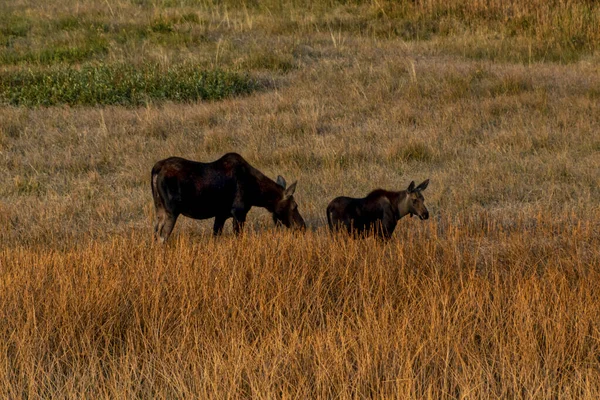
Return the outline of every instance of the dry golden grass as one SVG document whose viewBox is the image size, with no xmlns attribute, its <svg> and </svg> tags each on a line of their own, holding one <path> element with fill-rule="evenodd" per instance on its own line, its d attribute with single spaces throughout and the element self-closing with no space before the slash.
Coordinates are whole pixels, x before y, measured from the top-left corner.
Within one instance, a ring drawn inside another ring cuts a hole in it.
<svg viewBox="0 0 600 400">
<path fill-rule="evenodd" d="M 600 71 L 598 60 L 598 6 L 588 2 L 527 3 L 470 1 L 460 11 L 456 1 L 378 2 L 344 5 L 314 2 L 279 7 L 193 1 L 78 1 L 74 20 L 68 18 L 75 4 L 66 0 L 49 3 L 20 0 L 10 4 L 11 28 L 0 28 L 19 58 L 61 44 L 86 43 L 87 22 L 107 27 L 95 32 L 111 49 L 75 63 L 157 62 L 175 65 L 186 62 L 250 72 L 263 83 L 262 90 L 245 97 L 207 103 L 150 103 L 145 107 L 0 107 L 0 292 L 0 397 L 5 398 L 473 398 L 600 398 Z M 167 246 L 151 242 L 153 211 L 149 182 L 152 163 L 171 154 L 207 162 L 235 150 L 272 178 L 281 173 L 288 181 L 299 180 L 296 198 L 310 229 L 303 235 L 273 228 L 268 213 L 252 209 L 244 237 L 233 237 L 229 223 L 222 239 L 211 239 L 211 221 L 179 220 Z M 325 227 L 325 206 L 337 195 L 363 196 L 374 187 L 396 189 L 431 178 L 425 197 L 431 220 L 403 219 L 390 243 L 330 236 Z M 20 61 L 1 66 L 3 72 L 47 68 L 39 63 Z M 501 17 L 511 10 L 533 25 L 514 29 Z M 583 35 L 570 51 L 564 47 L 568 34 Z M 419 39 L 396 30 L 417 28 Z M 437 24 L 430 30 L 427 17 Z"/>
<path fill-rule="evenodd" d="M 217 240 L 180 235 L 167 247 L 157 246 L 145 235 L 131 231 L 106 240 L 85 242 L 60 251 L 34 246 L 19 246 L 0 252 L 2 304 L 0 391 L 3 397 L 96 397 L 305 398 L 353 397 L 448 398 L 597 398 L 600 394 L 600 331 L 597 323 L 600 307 L 598 238 L 595 224 L 536 216 L 531 220 L 518 220 L 508 229 L 484 213 L 460 221 L 446 220 L 424 224 L 405 224 L 391 243 L 333 237 L 322 231 L 294 235 L 286 231 L 269 230 Z"/>
</svg>

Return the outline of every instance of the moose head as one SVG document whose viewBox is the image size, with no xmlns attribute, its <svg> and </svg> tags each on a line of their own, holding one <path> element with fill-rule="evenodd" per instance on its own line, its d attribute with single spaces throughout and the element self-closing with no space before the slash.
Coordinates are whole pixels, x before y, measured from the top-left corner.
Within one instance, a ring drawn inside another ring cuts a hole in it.
<svg viewBox="0 0 600 400">
<path fill-rule="evenodd" d="M 283 188 L 283 193 L 281 199 L 276 203 L 272 214 L 274 223 L 277 225 L 283 225 L 289 228 L 305 229 L 306 226 L 304 221 L 298 210 L 298 206 L 294 199 L 293 195 L 296 188 L 297 180 L 288 187 L 284 178 L 279 175 L 276 182 L 279 186 Z"/>
<path fill-rule="evenodd" d="M 429 179 L 428 179 L 415 187 L 415 182 L 412 180 L 407 189 L 407 201 L 408 211 L 411 217 L 416 214 L 421 220 L 425 220 L 429 218 L 429 213 L 424 203 L 424 198 L 422 193 L 427 187 L 429 183 Z"/>
</svg>

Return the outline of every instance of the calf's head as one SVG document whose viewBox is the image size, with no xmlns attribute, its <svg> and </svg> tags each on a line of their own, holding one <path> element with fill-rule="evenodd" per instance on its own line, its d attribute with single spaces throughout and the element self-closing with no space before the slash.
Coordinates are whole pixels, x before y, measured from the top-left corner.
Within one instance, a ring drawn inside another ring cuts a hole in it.
<svg viewBox="0 0 600 400">
<path fill-rule="evenodd" d="M 286 182 L 284 178 L 278 175 L 277 183 L 284 189 L 282 198 L 277 203 L 274 208 L 272 216 L 275 224 L 277 225 L 282 224 L 289 228 L 304 229 L 306 226 L 304 220 L 298 210 L 298 206 L 294 199 L 293 195 L 296 188 L 297 182 L 292 183 L 289 187 L 286 187 Z"/>
<path fill-rule="evenodd" d="M 407 195 L 408 209 L 410 216 L 417 215 L 421 220 L 425 220 L 429 218 L 429 213 L 424 203 L 424 198 L 421 192 L 426 189 L 429 183 L 429 178 L 416 187 L 414 181 L 411 182 L 407 190 Z"/>
</svg>

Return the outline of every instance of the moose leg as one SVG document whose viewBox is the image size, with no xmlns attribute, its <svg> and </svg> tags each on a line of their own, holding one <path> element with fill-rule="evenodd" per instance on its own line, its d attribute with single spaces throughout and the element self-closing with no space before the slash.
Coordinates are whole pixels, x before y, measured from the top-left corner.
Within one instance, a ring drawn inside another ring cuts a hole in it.
<svg viewBox="0 0 600 400">
<path fill-rule="evenodd" d="M 390 239 L 394 231 L 397 224 L 397 219 L 391 207 L 387 204 L 383 212 L 382 218 L 380 222 L 380 227 L 381 229 L 379 234 L 380 238 L 386 240 Z"/>
<path fill-rule="evenodd" d="M 240 234 L 243 228 L 246 219 L 246 215 L 250 209 L 245 208 L 244 198 L 244 194 L 239 184 L 238 185 L 234 200 L 232 205 L 231 214 L 233 217 L 233 229 L 236 234 Z"/>
<path fill-rule="evenodd" d="M 161 224 L 161 219 L 157 216 L 156 216 L 154 225 L 153 238 L 155 240 L 157 239 L 158 235 L 159 227 Z"/>
<path fill-rule="evenodd" d="M 395 230 L 397 224 L 394 220 L 382 223 L 382 228 L 380 236 L 382 239 L 387 240 L 391 239 L 392 236 Z"/>
<path fill-rule="evenodd" d="M 165 243 L 170 235 L 173 229 L 177 219 L 178 215 L 178 214 L 172 215 L 174 214 L 167 214 L 161 227 L 160 228 L 160 239 L 162 243 Z"/>
<path fill-rule="evenodd" d="M 213 230 L 213 234 L 214 236 L 218 236 L 222 233 L 225 222 L 228 217 L 229 216 L 216 216 L 214 222 Z"/>
<path fill-rule="evenodd" d="M 348 233 L 348 234 L 352 234 L 359 229 L 354 220 L 350 217 L 346 216 L 343 220 L 343 224 L 346 229 Z"/>
<path fill-rule="evenodd" d="M 153 236 L 155 240 L 158 239 L 160 233 L 165 222 L 166 214 L 163 208 L 157 208 L 156 210 L 156 214 L 154 228 L 154 234 Z"/>
<path fill-rule="evenodd" d="M 233 210 L 232 208 L 233 222 L 233 229 L 235 233 L 236 234 L 240 234 L 243 229 L 244 224 L 246 219 L 247 210 L 239 208 L 234 208 Z"/>
<path fill-rule="evenodd" d="M 383 222 L 379 221 L 375 224 L 376 230 L 376 235 L 379 239 L 384 240 L 388 240 L 391 236 L 391 234 L 388 227 Z"/>
</svg>

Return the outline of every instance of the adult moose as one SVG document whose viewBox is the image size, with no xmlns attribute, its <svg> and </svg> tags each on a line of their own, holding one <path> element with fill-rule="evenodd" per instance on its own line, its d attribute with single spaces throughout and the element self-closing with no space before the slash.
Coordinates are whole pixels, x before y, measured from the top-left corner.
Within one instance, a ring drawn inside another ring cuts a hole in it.
<svg viewBox="0 0 600 400">
<path fill-rule="evenodd" d="M 233 227 L 236 234 L 241 233 L 248 211 L 254 206 L 266 208 L 271 213 L 275 223 L 294 228 L 305 228 L 305 222 L 298 211 L 298 207 L 293 197 L 297 181 L 286 188 L 286 181 L 279 175 L 276 183 L 253 167 L 237 153 L 227 153 L 218 160 L 208 163 L 196 162 L 177 157 L 168 158 L 157 162 L 152 169 L 151 182 L 153 197 L 156 211 L 155 234 L 164 243 L 171 233 L 179 215 L 197 219 L 215 218 L 213 232 L 215 236 L 220 235 L 227 218 L 233 217 Z"/>
<path fill-rule="evenodd" d="M 398 220 L 408 214 L 417 216 L 422 220 L 429 219 L 429 212 L 425 206 L 422 191 L 426 189 L 429 183 L 429 178 L 417 186 L 413 180 L 406 190 L 396 192 L 379 189 L 373 191 L 363 198 L 338 197 L 331 201 L 327 208 L 328 223 L 331 230 L 345 229 L 351 234 L 359 235 L 374 232 L 382 238 L 389 239 L 395 230 Z"/>
</svg>

